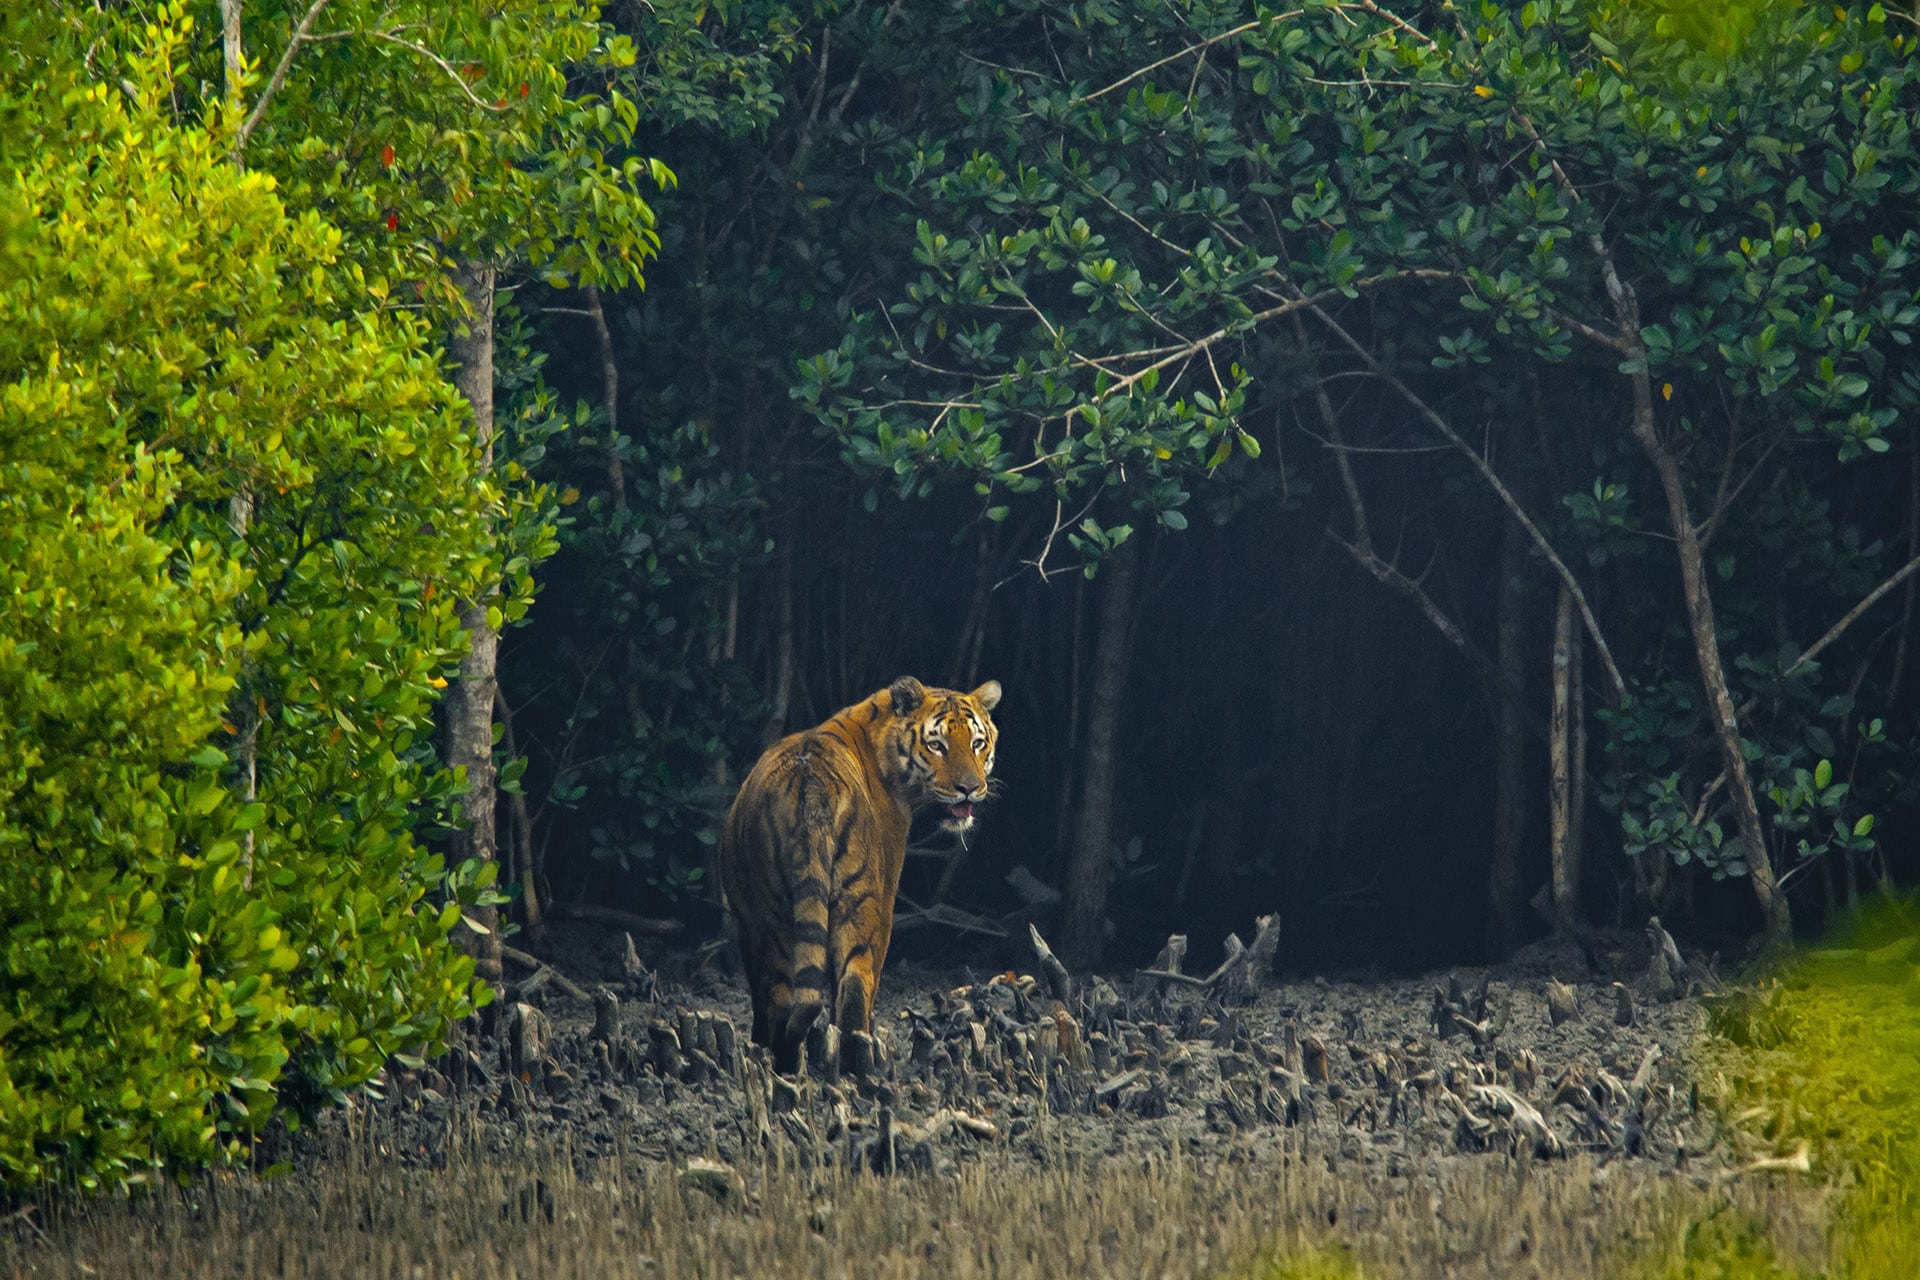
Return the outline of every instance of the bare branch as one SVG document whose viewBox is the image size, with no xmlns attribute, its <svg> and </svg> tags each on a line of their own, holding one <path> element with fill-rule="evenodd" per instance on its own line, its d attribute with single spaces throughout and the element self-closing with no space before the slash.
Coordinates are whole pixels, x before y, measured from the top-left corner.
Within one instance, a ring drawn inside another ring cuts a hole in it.
<svg viewBox="0 0 1920 1280">
<path fill-rule="evenodd" d="M 1433 39 L 1398 16 L 1384 10 L 1373 0 L 1361 0 L 1352 6 L 1386 21 L 1397 29 L 1410 36 L 1431 51 L 1438 50 L 1438 45 Z"/>
<path fill-rule="evenodd" d="M 1832 644 L 1873 605 L 1920 569 L 1920 557 L 1915 557 L 1884 580 L 1857 603 L 1804 652 L 1799 659 L 1782 673 L 1782 679 L 1794 675 Z"/>
<path fill-rule="evenodd" d="M 274 97 L 284 84 L 294 58 L 301 46 L 307 42 L 312 25 L 330 0 L 314 0 L 295 28 L 288 44 L 260 96 L 236 136 L 232 150 L 232 156 L 236 163 L 240 161 L 248 141 Z M 233 20 L 237 30 L 239 7 L 238 0 L 226 0 L 226 4 L 231 4 Z"/>
<path fill-rule="evenodd" d="M 1266 25 L 1276 24 L 1302 15 L 1304 10 L 1293 10 L 1243 24 L 1196 43 L 1127 74 L 1109 85 L 1075 100 L 1074 105 L 1082 105 L 1100 98 L 1150 74 L 1159 68 Z"/>
<path fill-rule="evenodd" d="M 1311 311 L 1377 375 L 1400 395 L 1416 412 L 1467 458 L 1522 527 L 1572 595 L 1599 656 L 1616 700 L 1626 696 L 1626 686 L 1582 588 L 1576 577 L 1483 456 L 1460 436 L 1450 423 L 1317 304 L 1317 300 L 1307 299 Z"/>
<path fill-rule="evenodd" d="M 389 31 L 367 31 L 362 33 L 368 37 L 397 45 L 429 60 L 439 67 L 474 105 L 485 111 L 500 113 L 509 110 L 507 106 L 485 102 L 477 96 L 456 69 L 436 53 L 417 42 L 400 37 Z"/>
<path fill-rule="evenodd" d="M 1203 353 L 1221 341 L 1246 333 L 1263 322 L 1289 315 L 1302 310 L 1311 310 L 1324 316 L 1319 304 L 1342 294 L 1340 289 L 1329 289 L 1310 296 L 1295 289 L 1295 296 L 1199 338 L 1118 380 L 1099 398 L 1103 399 L 1124 392 L 1150 374 Z M 1353 281 L 1347 287 L 1355 290 L 1412 280 L 1457 279 L 1454 273 L 1428 269 L 1416 269 L 1386 273 Z M 1086 406 L 1077 404 L 1065 411 L 1064 418 L 1070 420 Z"/>
</svg>

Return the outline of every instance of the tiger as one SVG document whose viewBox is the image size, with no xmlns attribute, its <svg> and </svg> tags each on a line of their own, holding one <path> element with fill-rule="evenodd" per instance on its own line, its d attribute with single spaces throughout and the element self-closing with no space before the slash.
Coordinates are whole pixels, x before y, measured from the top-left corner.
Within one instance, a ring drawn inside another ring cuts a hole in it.
<svg viewBox="0 0 1920 1280">
<path fill-rule="evenodd" d="M 752 1041 L 771 1050 L 777 1072 L 795 1071 L 809 1030 L 823 1011 L 841 1034 L 844 1056 L 852 1055 L 852 1032 L 870 1032 L 875 995 L 887 954 L 911 817 L 918 810 L 938 806 L 941 828 L 963 836 L 974 824 L 974 808 L 988 796 L 998 732 L 989 714 L 1000 702 L 1002 686 L 991 679 L 968 693 L 929 687 L 909 675 L 809 729 L 787 736 L 765 751 L 744 780 L 724 822 L 719 855 L 721 886 L 731 931 L 740 950 L 752 1007 Z"/>
</svg>

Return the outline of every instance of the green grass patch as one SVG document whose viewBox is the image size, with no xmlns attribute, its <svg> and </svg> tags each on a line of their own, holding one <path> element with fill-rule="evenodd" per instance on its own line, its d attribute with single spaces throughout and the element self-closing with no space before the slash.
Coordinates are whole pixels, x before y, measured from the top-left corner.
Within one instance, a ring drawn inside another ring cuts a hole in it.
<svg viewBox="0 0 1920 1280">
<path fill-rule="evenodd" d="M 1702 1058 L 1703 1075 L 1728 1119 L 1741 1156 L 1751 1162 L 1795 1158 L 1804 1152 L 1814 1175 L 1835 1179 L 1846 1190 L 1836 1221 L 1834 1273 L 1857 1280 L 1909 1280 L 1920 1273 L 1920 1042 L 1920 899 L 1879 899 L 1824 945 L 1799 951 L 1773 977 L 1716 1007 Z M 1788 1275 L 1764 1253 L 1764 1233 L 1722 1232 L 1687 1250 L 1679 1276 Z"/>
</svg>

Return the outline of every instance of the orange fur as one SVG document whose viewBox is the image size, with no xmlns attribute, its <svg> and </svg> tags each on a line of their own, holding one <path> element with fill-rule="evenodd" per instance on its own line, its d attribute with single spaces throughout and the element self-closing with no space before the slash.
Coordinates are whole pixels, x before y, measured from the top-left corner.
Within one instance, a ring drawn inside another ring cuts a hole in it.
<svg viewBox="0 0 1920 1280">
<path fill-rule="evenodd" d="M 823 1011 L 843 1033 L 870 1031 L 873 1002 L 889 944 L 910 819 L 916 809 L 936 805 L 946 808 L 948 830 L 971 826 L 971 805 L 985 798 L 998 735 L 988 714 L 1000 698 L 1000 686 L 991 680 L 970 693 L 928 687 L 904 677 L 810 730 L 787 736 L 764 753 L 745 780 L 725 822 L 720 849 L 720 873 L 729 915 L 742 953 L 753 1007 L 753 1040 L 772 1049 L 777 1070 L 793 1071 L 808 1030 Z"/>
</svg>

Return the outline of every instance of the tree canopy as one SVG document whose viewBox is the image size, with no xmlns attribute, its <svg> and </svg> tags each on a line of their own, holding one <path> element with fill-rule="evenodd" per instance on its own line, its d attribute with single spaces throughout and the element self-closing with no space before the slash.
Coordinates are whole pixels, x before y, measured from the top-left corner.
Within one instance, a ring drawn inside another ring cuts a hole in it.
<svg viewBox="0 0 1920 1280">
<path fill-rule="evenodd" d="M 422 1051 L 488 996 L 473 967 L 551 903 L 607 902 L 719 932 L 706 862 L 734 783 L 764 745 L 908 674 L 960 687 L 1001 679 L 1001 796 L 970 847 L 925 838 L 902 884 L 917 946 L 973 959 L 1014 921 L 1058 910 L 1075 964 L 1143 957 L 1169 929 L 1215 934 L 1277 909 L 1283 963 L 1414 962 L 1504 952 L 1541 933 L 1645 923 L 1778 938 L 1911 871 L 1916 695 L 1909 671 L 1920 564 L 1920 382 L 1904 358 L 1920 324 L 1915 29 L 1880 6 L 1471 3 L 1005 0 L 967 6 L 678 0 L 631 6 L 217 1 L 130 12 L 55 7 L 0 20 L 0 564 L 15 606 L 0 615 L 0 847 L 22 871 L 0 889 L 0 1179 L 108 1183 L 207 1160 Z"/>
</svg>

